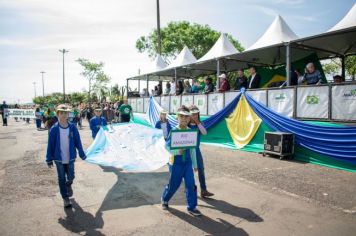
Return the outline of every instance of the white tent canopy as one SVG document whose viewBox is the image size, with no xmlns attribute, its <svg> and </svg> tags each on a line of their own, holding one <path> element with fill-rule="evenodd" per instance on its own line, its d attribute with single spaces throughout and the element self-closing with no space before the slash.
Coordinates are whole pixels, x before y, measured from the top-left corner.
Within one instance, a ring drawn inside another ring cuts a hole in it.
<svg viewBox="0 0 356 236">
<path fill-rule="evenodd" d="M 180 53 L 175 59 L 166 69 L 174 68 L 182 66 L 189 64 L 195 63 L 197 60 L 193 54 L 192 53 L 187 46 L 184 46 L 184 47 Z"/>
<path fill-rule="evenodd" d="M 148 71 L 146 72 L 150 73 L 158 71 L 163 69 L 168 66 L 167 65 L 166 63 L 161 56 L 162 55 L 158 55 L 155 59 L 150 66 Z"/>
<path fill-rule="evenodd" d="M 330 29 L 329 28 L 328 32 L 338 30 L 347 28 L 351 27 L 356 26 L 356 2 L 347 14 L 346 14 L 342 20 L 341 20 L 334 26 Z"/>
<path fill-rule="evenodd" d="M 198 62 L 205 61 L 221 57 L 233 54 L 238 53 L 238 51 L 229 40 L 226 34 L 221 34 L 221 35 L 214 45 L 203 57 L 198 60 Z"/>
<path fill-rule="evenodd" d="M 298 37 L 292 30 L 280 15 L 277 15 L 273 22 L 272 23 L 262 36 L 250 47 L 246 50 L 251 50 L 259 48 L 261 48 L 273 45 L 285 42 L 288 42 L 292 40 L 298 39 Z"/>
</svg>

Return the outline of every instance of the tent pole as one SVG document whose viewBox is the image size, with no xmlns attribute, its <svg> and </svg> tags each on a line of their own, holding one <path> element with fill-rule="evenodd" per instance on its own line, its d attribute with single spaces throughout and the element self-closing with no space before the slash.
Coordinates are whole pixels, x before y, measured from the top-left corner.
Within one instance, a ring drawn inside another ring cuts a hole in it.
<svg viewBox="0 0 356 236">
<path fill-rule="evenodd" d="M 146 92 L 145 96 L 149 96 L 148 87 L 149 89 L 149 77 L 150 76 L 146 75 Z"/>
<path fill-rule="evenodd" d="M 341 71 L 342 80 L 345 81 L 346 80 L 345 75 L 346 75 L 345 72 L 345 56 L 343 56 L 341 57 L 341 61 L 342 73 Z"/>
<path fill-rule="evenodd" d="M 220 69 L 220 62 L 218 58 L 217 60 L 217 73 L 216 71 L 217 75 L 216 86 L 216 90 L 218 90 L 220 85 L 219 81 Z"/>
<path fill-rule="evenodd" d="M 290 86 L 291 82 L 290 73 L 290 45 L 288 42 L 286 45 L 285 43 L 286 49 L 286 76 L 287 86 Z"/>
<path fill-rule="evenodd" d="M 127 99 L 129 96 L 129 79 L 127 79 L 126 87 L 127 93 Z"/>
</svg>

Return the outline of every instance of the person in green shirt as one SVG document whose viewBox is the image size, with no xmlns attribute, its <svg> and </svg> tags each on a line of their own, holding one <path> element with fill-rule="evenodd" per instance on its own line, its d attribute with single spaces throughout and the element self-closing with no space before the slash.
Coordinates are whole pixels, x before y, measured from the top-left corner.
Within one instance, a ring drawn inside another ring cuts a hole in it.
<svg viewBox="0 0 356 236">
<path fill-rule="evenodd" d="M 132 108 L 129 104 L 128 106 L 128 101 L 129 100 L 125 99 L 123 104 L 119 107 L 120 116 L 121 118 L 121 122 L 130 122 L 130 119 L 132 115 L 132 119 L 134 119 L 133 114 Z"/>
</svg>

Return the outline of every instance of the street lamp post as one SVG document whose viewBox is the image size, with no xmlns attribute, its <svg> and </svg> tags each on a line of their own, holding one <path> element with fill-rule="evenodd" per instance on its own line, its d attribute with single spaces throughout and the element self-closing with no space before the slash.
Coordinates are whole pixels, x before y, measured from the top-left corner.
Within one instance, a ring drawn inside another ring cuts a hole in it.
<svg viewBox="0 0 356 236">
<path fill-rule="evenodd" d="M 42 92 L 44 98 L 44 73 L 46 72 L 42 71 L 40 72 L 42 75 Z"/>
<path fill-rule="evenodd" d="M 157 39 L 158 43 L 158 54 L 161 55 L 161 40 L 160 25 L 160 13 L 159 0 L 156 0 L 157 10 L 157 37 L 158 41 Z"/>
<path fill-rule="evenodd" d="M 65 102 L 65 75 L 64 71 L 65 73 L 64 58 L 64 54 L 70 51 L 66 50 L 67 49 L 61 49 L 63 50 L 59 50 L 63 55 L 63 102 Z"/>
<path fill-rule="evenodd" d="M 35 99 L 37 97 L 36 92 L 36 82 L 33 82 L 34 87 L 34 91 Z"/>
</svg>

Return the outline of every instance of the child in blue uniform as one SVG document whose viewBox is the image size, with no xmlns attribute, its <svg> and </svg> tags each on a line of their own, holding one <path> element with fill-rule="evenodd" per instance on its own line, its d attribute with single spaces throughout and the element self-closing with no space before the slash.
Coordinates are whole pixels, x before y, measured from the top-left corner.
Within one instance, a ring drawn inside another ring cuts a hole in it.
<svg viewBox="0 0 356 236">
<path fill-rule="evenodd" d="M 57 108 L 58 123 L 57 121 L 50 129 L 47 149 L 46 161 L 49 168 L 53 168 L 53 161 L 55 162 L 57 170 L 58 177 L 58 181 L 60 192 L 64 202 L 64 207 L 71 207 L 71 203 L 69 197 L 73 196 L 73 191 L 71 186 L 73 182 L 74 178 L 74 163 L 77 155 L 76 148 L 78 151 L 80 156 L 83 160 L 87 159 L 83 149 L 79 133 L 76 127 L 72 124 L 67 121 L 70 109 L 65 105 L 59 105 Z"/>
<path fill-rule="evenodd" d="M 162 208 L 167 211 L 168 207 L 168 202 L 172 197 L 179 187 L 184 177 L 186 192 L 187 209 L 189 213 L 195 216 L 200 216 L 201 214 L 199 210 L 197 210 L 197 192 L 194 179 L 193 166 L 196 167 L 195 149 L 188 148 L 186 149 L 170 150 L 172 155 L 171 160 L 171 170 L 169 182 L 165 187 L 161 198 L 162 204 Z M 189 109 L 184 106 L 180 107 L 177 112 L 178 126 L 174 129 L 181 129 L 179 130 L 189 129 L 188 127 L 190 116 Z M 167 141 L 167 145 L 169 148 L 170 136 Z"/>
<path fill-rule="evenodd" d="M 167 111 L 163 110 L 160 113 L 160 120 L 158 120 L 155 126 L 155 128 L 160 129 L 162 129 L 164 138 L 167 142 L 168 136 L 171 130 L 171 126 L 167 119 Z"/>
<path fill-rule="evenodd" d="M 206 129 L 205 128 L 200 121 L 200 113 L 199 108 L 193 105 L 188 109 L 190 109 L 191 117 L 188 127 L 194 130 L 198 130 L 198 144 L 196 150 L 196 155 L 198 174 L 201 191 L 201 197 L 204 198 L 213 196 L 214 194 L 208 191 L 207 188 L 205 178 L 204 164 L 202 155 L 200 149 L 200 143 L 201 135 L 206 135 L 207 133 Z"/>
<path fill-rule="evenodd" d="M 96 136 L 96 135 L 100 129 L 101 126 L 106 126 L 107 124 L 106 120 L 105 118 L 101 116 L 102 112 L 101 108 L 96 108 L 94 112 L 95 114 L 95 116 L 94 117 L 90 119 L 90 128 L 92 132 L 92 136 L 94 140 Z"/>
</svg>

